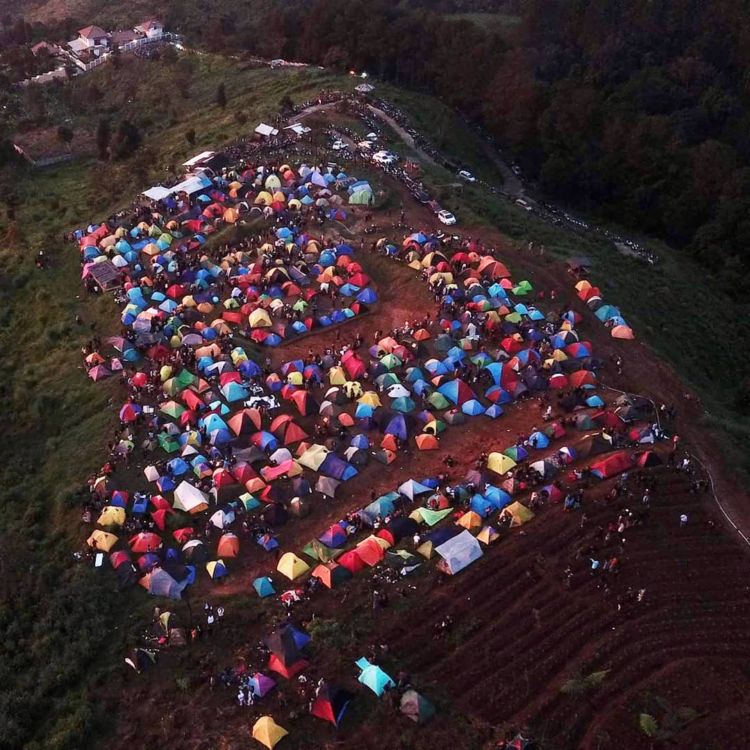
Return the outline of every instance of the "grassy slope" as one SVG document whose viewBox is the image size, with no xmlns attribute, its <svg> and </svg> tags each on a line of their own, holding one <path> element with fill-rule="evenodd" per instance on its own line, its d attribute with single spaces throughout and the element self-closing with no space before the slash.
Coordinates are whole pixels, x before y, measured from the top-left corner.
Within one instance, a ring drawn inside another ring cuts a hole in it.
<svg viewBox="0 0 750 750">
<path fill-rule="evenodd" d="M 283 92 L 300 101 L 330 83 L 330 77 L 314 72 L 255 70 L 237 71 L 227 61 L 202 57 L 189 100 L 178 101 L 167 118 L 157 118 L 146 128 L 145 153 L 153 152 L 150 162 L 108 166 L 87 159 L 40 172 L 21 173 L 11 184 L 19 199 L 15 223 L 0 218 L 0 381 L 4 405 L 0 419 L 5 448 L 0 474 L 0 681 L 0 748 L 81 748 L 103 720 L 89 691 L 122 656 L 127 632 L 149 604 L 135 594 L 128 604 L 111 593 L 112 580 L 73 563 L 70 550 L 82 541 L 70 494 L 102 463 L 104 446 L 117 418 L 107 404 L 112 390 L 86 381 L 80 366 L 80 348 L 90 335 L 89 321 L 95 321 L 102 336 L 117 328 L 117 313 L 111 298 L 80 298 L 80 268 L 75 248 L 60 241 L 63 232 L 109 213 L 132 198 L 137 185 L 141 189 L 203 146 L 214 146 L 242 134 L 232 114 L 240 108 L 248 117 L 245 131 L 274 114 Z M 152 91 L 164 102 L 163 72 L 157 64 L 139 68 L 140 81 L 128 110 L 118 105 L 118 91 L 106 89 L 110 71 L 105 70 L 86 77 L 106 92 L 100 110 L 114 109 L 123 117 L 153 111 Z M 225 80 L 231 102 L 225 111 L 212 103 L 218 80 Z M 34 255 L 40 247 L 45 249 L 51 266 L 42 272 L 34 268 Z M 196 128 L 197 145 L 189 147 L 183 135 L 188 126 Z M 85 325 L 76 325 L 75 314 L 81 313 Z"/>
</svg>

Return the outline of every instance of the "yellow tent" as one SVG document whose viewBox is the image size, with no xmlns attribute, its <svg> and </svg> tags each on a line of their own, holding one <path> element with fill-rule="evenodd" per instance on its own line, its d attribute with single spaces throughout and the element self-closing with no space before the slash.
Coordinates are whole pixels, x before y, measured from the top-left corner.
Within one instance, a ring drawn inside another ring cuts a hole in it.
<svg viewBox="0 0 750 750">
<path fill-rule="evenodd" d="M 227 223 L 233 224 L 237 222 L 239 218 L 239 213 L 236 208 L 230 207 L 225 212 L 223 218 Z"/>
<path fill-rule="evenodd" d="M 115 525 L 120 526 L 124 524 L 126 516 L 125 509 L 121 507 L 111 506 L 107 506 L 102 511 L 97 521 L 98 525 L 103 526 L 111 526 Z"/>
<path fill-rule="evenodd" d="M 118 537 L 113 534 L 99 530 L 95 530 L 89 537 L 87 541 L 89 547 L 93 548 L 99 551 L 109 552 L 118 540 Z"/>
<path fill-rule="evenodd" d="M 581 291 L 587 290 L 592 287 L 591 283 L 586 279 L 580 281 L 575 285 L 575 289 L 580 292 Z"/>
<path fill-rule="evenodd" d="M 456 524 L 472 532 L 478 531 L 482 526 L 482 517 L 474 511 L 468 511 L 467 513 L 463 514 Z"/>
<path fill-rule="evenodd" d="M 434 553 L 434 544 L 430 541 L 426 541 L 416 548 L 416 552 L 421 555 L 428 560 L 431 559 Z"/>
<path fill-rule="evenodd" d="M 271 716 L 263 716 L 255 722 L 252 731 L 252 737 L 268 749 L 272 750 L 279 741 L 285 737 L 288 733 L 284 728 L 277 724 Z"/>
<path fill-rule="evenodd" d="M 249 325 L 254 328 L 263 327 L 272 327 L 272 322 L 267 312 L 261 308 L 258 308 L 250 313 L 249 318 Z"/>
<path fill-rule="evenodd" d="M 333 385 L 343 385 L 347 380 L 346 374 L 342 367 L 338 366 L 334 366 L 329 371 L 329 382 Z"/>
<path fill-rule="evenodd" d="M 499 538 L 499 533 L 490 525 L 483 527 L 477 536 L 477 540 L 481 542 L 486 545 L 491 544 Z"/>
<path fill-rule="evenodd" d="M 291 581 L 306 573 L 311 567 L 303 560 L 298 557 L 292 552 L 287 552 L 282 555 L 276 568 L 281 574 L 286 576 Z"/>
<path fill-rule="evenodd" d="M 269 192 L 265 191 L 261 191 L 255 199 L 254 203 L 257 205 L 270 205 L 273 201 L 272 196 Z"/>
<path fill-rule="evenodd" d="M 499 474 L 504 474 L 516 466 L 516 462 L 504 454 L 497 452 L 493 452 L 489 454 L 487 462 L 487 468 Z"/>
<path fill-rule="evenodd" d="M 511 526 L 523 525 L 525 523 L 533 519 L 535 515 L 534 512 L 520 502 L 516 501 L 504 509 L 503 512 L 509 514 L 512 518 Z"/>
<path fill-rule="evenodd" d="M 301 559 L 291 552 L 286 552 L 280 559 L 277 566 L 277 571 L 281 573 L 291 580 L 294 580 L 309 570 L 309 566 Z"/>
<path fill-rule="evenodd" d="M 272 197 L 274 202 L 286 202 L 286 196 L 280 191 L 275 191 Z"/>
<path fill-rule="evenodd" d="M 374 408 L 379 407 L 382 405 L 378 394 L 373 391 L 368 391 L 358 398 L 358 403 L 363 404 L 370 406 Z"/>
</svg>

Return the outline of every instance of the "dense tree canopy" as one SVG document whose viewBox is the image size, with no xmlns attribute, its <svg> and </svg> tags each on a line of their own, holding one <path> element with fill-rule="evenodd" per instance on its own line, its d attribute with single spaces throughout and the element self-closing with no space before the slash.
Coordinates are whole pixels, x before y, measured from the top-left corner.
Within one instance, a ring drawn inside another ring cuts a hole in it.
<svg viewBox="0 0 750 750">
<path fill-rule="evenodd" d="M 687 248 L 737 294 L 747 291 L 750 191 L 750 51 L 746 1 L 730 0 L 708 4 L 692 0 L 534 0 L 522 4 L 523 18 L 514 35 L 499 34 L 495 25 L 429 11 L 419 2 L 398 6 L 377 0 L 320 0 L 311 3 L 265 4 L 260 0 L 252 17 L 216 17 L 204 40 L 217 50 L 238 49 L 261 55 L 305 60 L 342 69 L 364 70 L 402 85 L 429 90 L 483 125 L 515 154 L 545 192 Z M 466 10 L 491 10 L 494 3 L 466 4 Z M 192 22 L 175 17 L 189 34 Z M 494 7 L 508 9 L 508 3 L 497 2 Z M 464 10 L 454 3 L 448 10 Z"/>
</svg>

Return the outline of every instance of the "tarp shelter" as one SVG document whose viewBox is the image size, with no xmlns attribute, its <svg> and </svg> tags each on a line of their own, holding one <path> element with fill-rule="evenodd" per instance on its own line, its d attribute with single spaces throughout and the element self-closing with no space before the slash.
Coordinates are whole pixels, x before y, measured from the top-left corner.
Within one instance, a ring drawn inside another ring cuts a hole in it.
<svg viewBox="0 0 750 750">
<path fill-rule="evenodd" d="M 261 122 L 255 129 L 255 133 L 260 135 L 264 137 L 270 137 L 278 135 L 279 131 L 272 126 Z"/>
<path fill-rule="evenodd" d="M 480 544 L 467 529 L 435 548 L 435 552 L 442 558 L 443 568 L 453 576 L 478 559 L 483 555 Z"/>
<path fill-rule="evenodd" d="M 122 286 L 122 279 L 121 274 L 117 267 L 109 260 L 106 260 L 92 265 L 90 269 L 90 274 L 99 286 L 105 292 L 114 291 Z"/>
<path fill-rule="evenodd" d="M 271 716 L 263 716 L 255 722 L 252 731 L 252 737 L 268 749 L 272 750 L 280 740 L 284 738 L 288 733 L 284 728 L 277 724 Z"/>
</svg>

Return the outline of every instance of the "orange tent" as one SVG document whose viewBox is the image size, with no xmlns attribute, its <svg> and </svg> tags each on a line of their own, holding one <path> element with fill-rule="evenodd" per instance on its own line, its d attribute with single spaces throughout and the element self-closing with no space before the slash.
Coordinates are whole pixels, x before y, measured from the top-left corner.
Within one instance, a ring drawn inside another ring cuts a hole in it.
<svg viewBox="0 0 750 750">
<path fill-rule="evenodd" d="M 223 557 L 234 558 L 238 556 L 240 545 L 239 539 L 234 533 L 226 533 L 219 540 L 217 548 L 217 557 Z"/>
<path fill-rule="evenodd" d="M 415 438 L 417 446 L 421 450 L 436 450 L 439 448 L 438 439 L 432 434 L 425 433 L 419 435 Z"/>
</svg>

